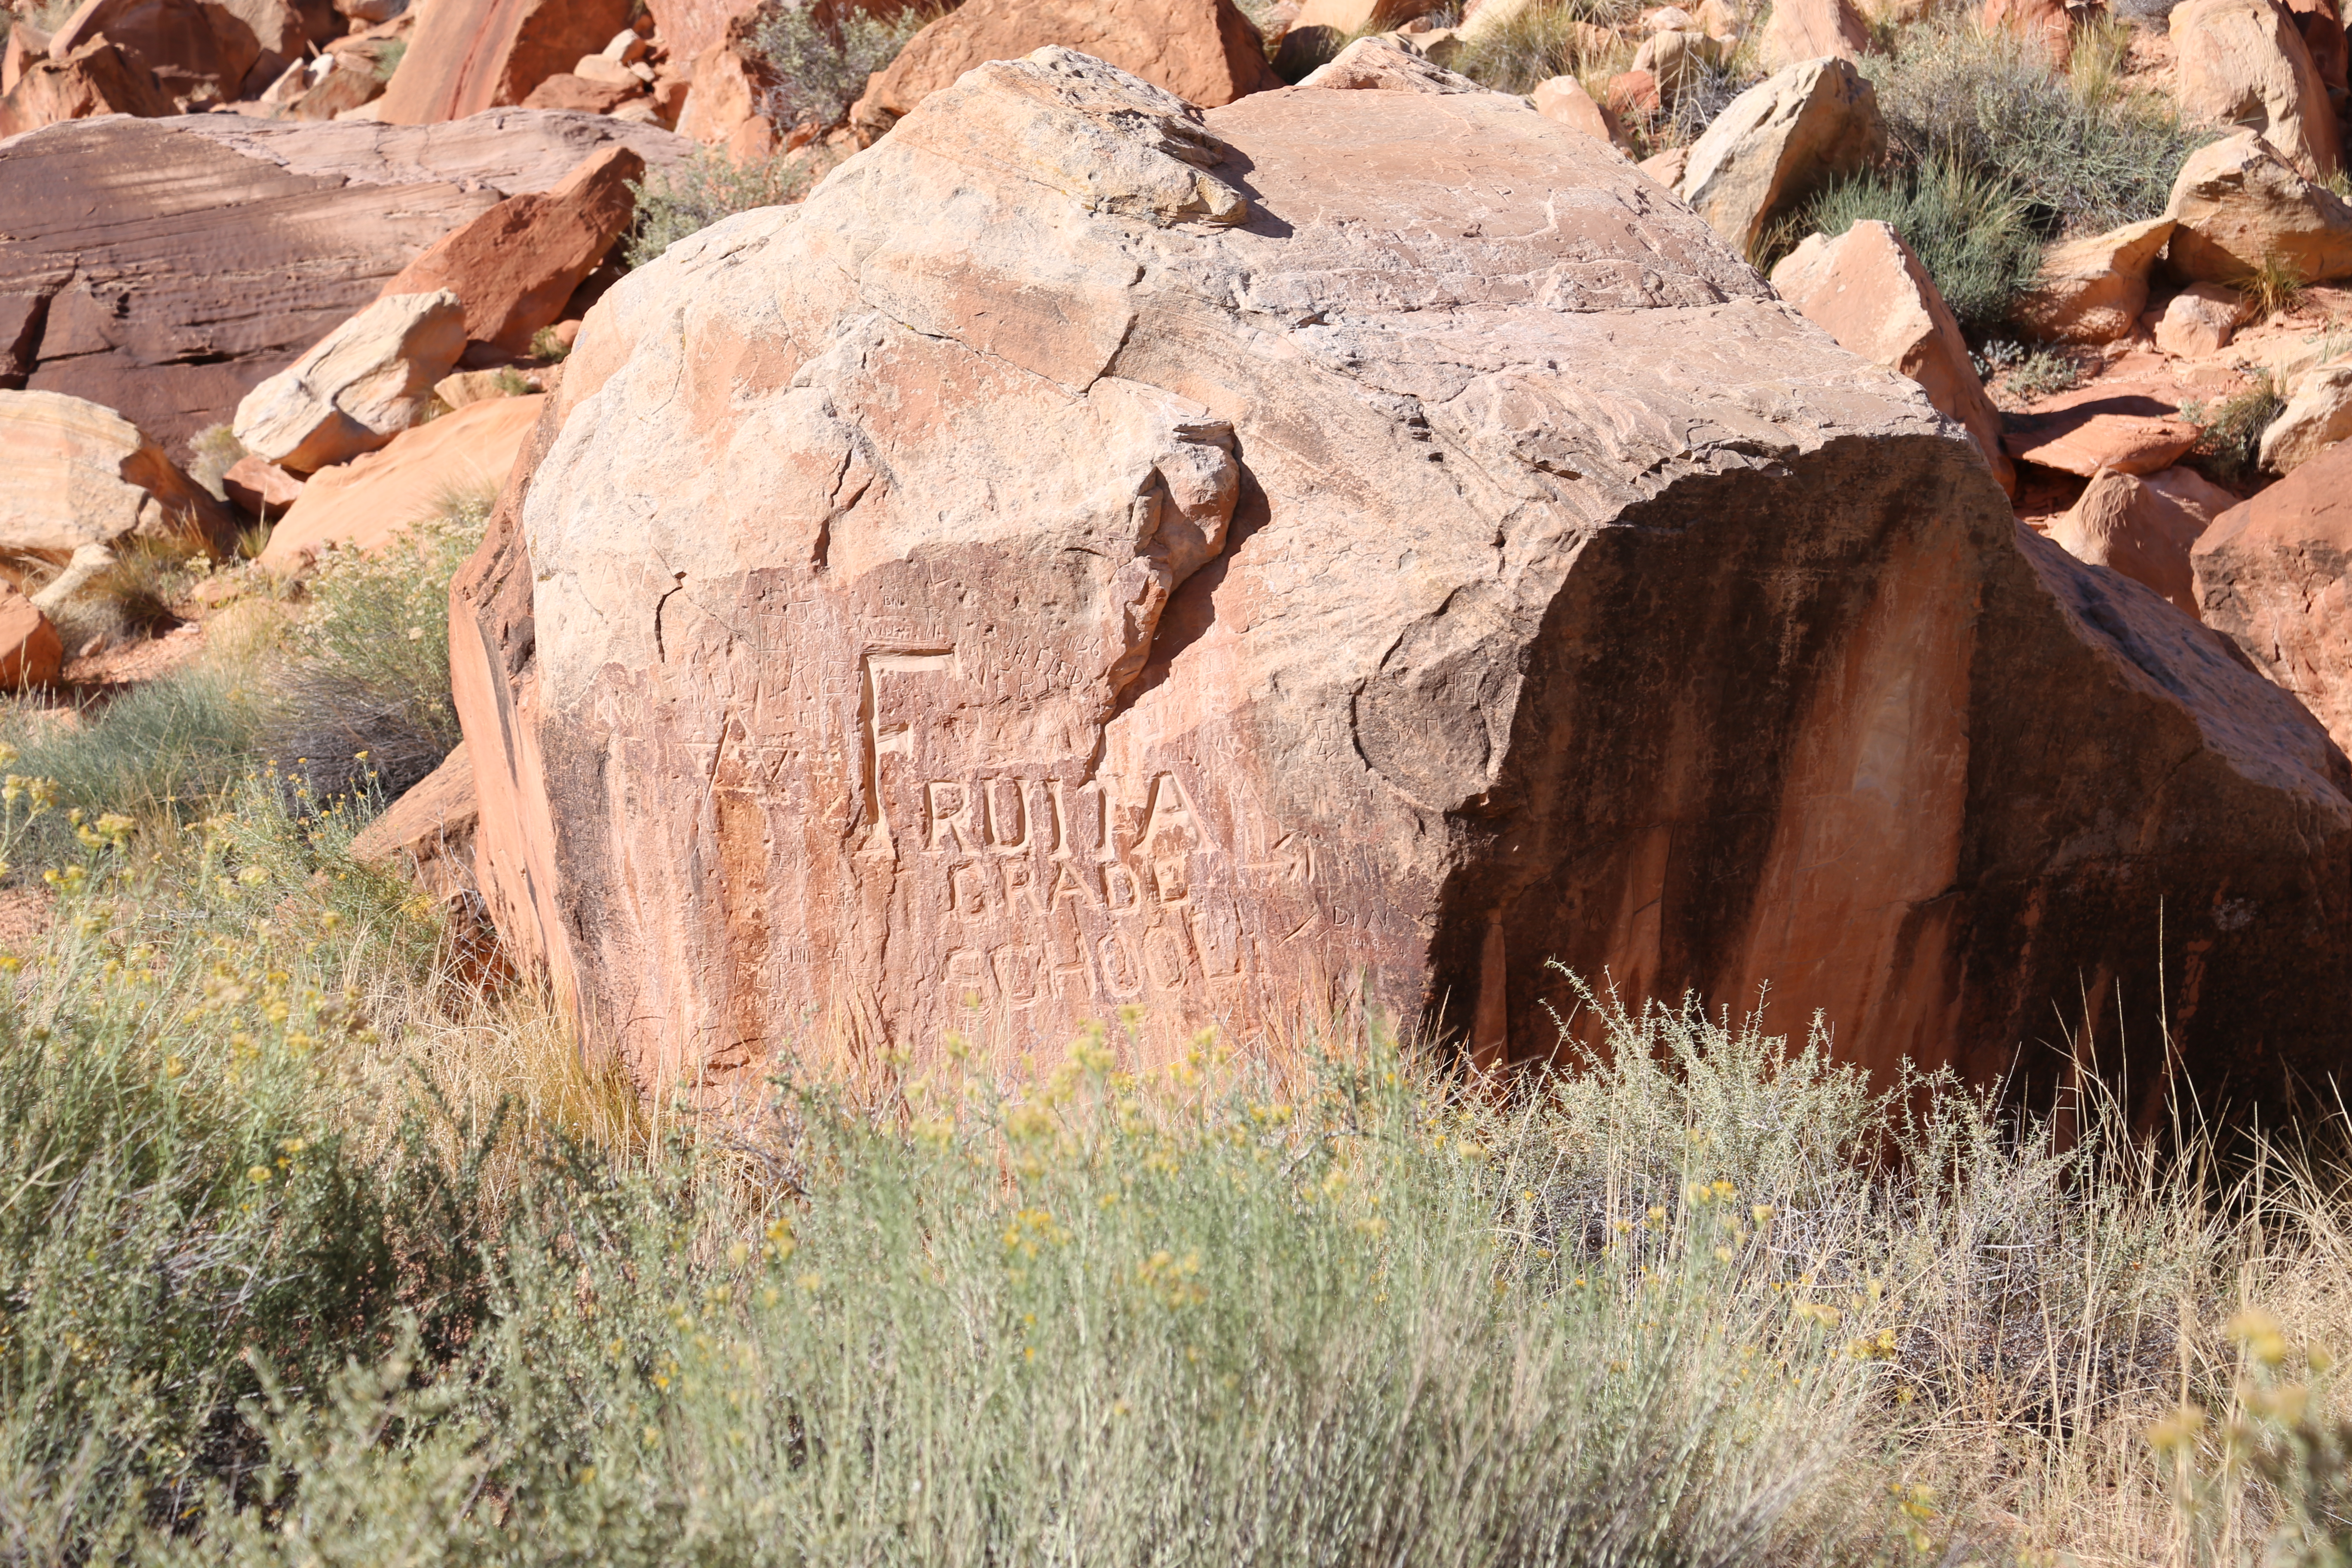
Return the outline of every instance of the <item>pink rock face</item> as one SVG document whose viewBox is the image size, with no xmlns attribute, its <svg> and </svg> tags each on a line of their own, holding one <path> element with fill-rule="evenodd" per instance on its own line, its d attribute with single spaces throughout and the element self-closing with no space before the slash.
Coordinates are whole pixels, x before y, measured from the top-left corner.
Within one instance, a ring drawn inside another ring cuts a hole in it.
<svg viewBox="0 0 2352 1568">
<path fill-rule="evenodd" d="M 2352 562 L 2352 443 L 2331 447 L 2269 489 L 2224 513 L 2198 542 L 2193 556 L 2197 596 L 2208 624 L 2231 637 L 2255 664 L 2310 709 L 2340 745 L 2352 745 L 2352 593 L 2347 593 L 2347 562 Z"/>
<path fill-rule="evenodd" d="M 2038 405 L 2032 413 L 2009 416 L 2003 447 L 2014 459 L 2086 477 L 2105 469 L 2142 476 L 2171 468 L 2195 446 L 2199 432 L 2174 405 L 2143 394 L 2095 385 Z"/>
<path fill-rule="evenodd" d="M 0 584 L 0 688 L 14 690 L 55 684 L 61 671 L 62 651 L 59 634 L 42 611 L 14 587 Z"/>
<path fill-rule="evenodd" d="M 1770 278 L 1776 290 L 1850 351 L 1919 383 L 1937 409 L 1964 425 L 2004 491 L 2015 492 L 2015 474 L 2001 447 L 2001 417 L 1982 387 L 1959 328 L 1925 269 L 1889 225 L 1864 220 L 1835 239 L 1814 234 L 1775 268 Z"/>
<path fill-rule="evenodd" d="M 572 71 L 583 57 L 596 54 L 629 23 L 630 0 L 440 0 L 426 11 L 382 101 L 381 118 L 388 124 L 419 124 L 461 119 L 500 106 L 518 105 L 547 78 Z"/>
<path fill-rule="evenodd" d="M 452 289 L 463 302 L 467 340 L 515 354 L 525 353 L 537 331 L 555 324 L 575 289 L 604 257 L 633 219 L 635 207 L 628 184 L 644 174 L 645 160 L 627 147 L 609 147 L 593 154 L 551 192 L 511 196 L 436 242 L 383 286 L 383 297 Z"/>
<path fill-rule="evenodd" d="M 172 450 L 208 426 L 229 420 L 242 397 L 378 296 L 385 281 L 437 240 L 508 196 L 552 188 L 600 148 L 626 144 L 657 165 L 673 164 L 691 149 L 672 132 L 583 115 L 509 110 L 432 128 L 254 120 L 225 114 L 58 124 L 0 148 L 0 302 L 12 296 L 37 301 L 23 370 L 32 389 L 58 391 L 117 409 Z M 101 199 L 114 221 L 92 229 L 85 209 Z M 16 314 L 0 305 L 0 327 Z"/>
<path fill-rule="evenodd" d="M 84 44 L 65 59 L 38 58 L 31 62 L 5 98 L 0 98 L 0 138 L 13 137 L 50 125 L 104 115 L 128 115 L 149 120 L 176 114 L 177 108 L 149 69 L 101 37 Z"/>
<path fill-rule="evenodd" d="M 1768 978 L 1783 1025 L 1826 1008 L 1843 1053 L 2040 1080 L 2053 1006 L 2095 995 L 2095 1037 L 2156 1042 L 2158 1000 L 2191 1072 L 2336 1051 L 2352 967 L 2330 962 L 2352 895 L 2352 770 L 2296 706 L 2146 590 L 2019 533 L 1979 457 L 1919 391 L 1802 323 L 1694 216 L 1594 142 L 1496 94 L 1287 89 L 1201 115 L 1100 63 L 1055 49 L 973 70 L 790 210 L 744 214 L 680 244 L 596 306 L 478 556 L 453 590 L 453 679 L 478 773 L 482 887 L 508 938 L 649 1085 L 751 1086 L 776 1055 L 836 1037 L 931 1059 L 952 1030 L 1006 1064 L 1132 1004 L 1148 1060 L 1212 1023 L 1233 1031 L 1365 1002 L 1405 1025 L 1430 1018 L 1486 1062 L 1549 1058 L 1574 996 L 1550 960 L 1640 995 L 1748 1005 Z"/>
<path fill-rule="evenodd" d="M 1612 113 L 1592 99 L 1577 78 L 1560 75 L 1538 84 L 1532 96 L 1538 112 L 1603 142 L 1614 144 L 1622 135 Z"/>
<path fill-rule="evenodd" d="M 1810 60 L 1829 58 L 1857 59 L 1873 47 L 1868 28 L 1852 0 L 1775 0 L 1763 40 L 1766 68 L 1773 72 Z"/>
<path fill-rule="evenodd" d="M 260 561 L 274 571 L 289 570 L 301 554 L 329 543 L 365 550 L 378 549 L 394 534 L 444 504 L 451 495 L 493 494 L 505 479 L 538 417 L 544 397 L 529 395 L 483 400 L 404 432 L 383 448 L 312 476 L 274 530 Z"/>
<path fill-rule="evenodd" d="M 275 521 L 282 519 L 303 492 L 306 481 L 267 460 L 249 454 L 240 458 L 223 475 L 222 483 L 229 500 L 256 515 Z"/>
<path fill-rule="evenodd" d="M 924 100 L 984 62 L 1024 56 L 1041 47 L 1062 46 L 1097 56 L 1197 105 L 1217 106 L 1282 83 L 1267 62 L 1258 30 L 1227 0 L 969 0 L 918 34 L 887 68 L 877 73 L 851 114 L 852 125 L 876 135 Z"/>
<path fill-rule="evenodd" d="M 2189 468 L 2172 468 L 2143 478 L 2105 470 L 2095 476 L 2077 503 L 2052 525 L 2049 537 L 2078 560 L 2114 570 L 2154 591 L 2191 618 L 2200 618 L 2189 552 L 2217 517 L 2237 504 L 2237 498 Z"/>
<path fill-rule="evenodd" d="M 2340 166 L 2339 129 L 2326 83 L 2288 10 L 2272 0 L 2184 0 L 2171 10 L 2168 26 L 2177 57 L 2176 95 L 2185 116 L 2206 124 L 2241 126 L 2258 132 L 2308 176 L 2324 181 Z"/>
</svg>

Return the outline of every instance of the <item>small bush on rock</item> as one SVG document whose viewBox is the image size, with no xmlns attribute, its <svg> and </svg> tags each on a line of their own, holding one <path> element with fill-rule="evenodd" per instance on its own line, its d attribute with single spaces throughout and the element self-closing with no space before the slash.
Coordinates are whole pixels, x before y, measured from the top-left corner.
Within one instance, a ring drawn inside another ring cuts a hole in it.
<svg viewBox="0 0 2352 1568">
<path fill-rule="evenodd" d="M 632 268 L 650 263 L 676 242 L 737 213 L 794 201 L 805 193 L 814 175 L 809 163 L 781 153 L 737 163 L 718 149 L 698 149 L 674 170 L 649 172 L 645 180 L 629 184 L 636 204 L 636 224 L 625 247 L 625 262 Z"/>
<path fill-rule="evenodd" d="M 1999 327 L 2038 268 L 2042 249 L 2019 188 L 2004 177 L 1971 168 L 1948 156 L 1919 163 L 1865 173 L 1829 189 L 1814 205 L 1804 226 L 1832 236 L 1843 235 L 1857 220 L 1886 221 L 1916 256 L 1964 329 L 1977 335 Z"/>
<path fill-rule="evenodd" d="M 818 19 L 807 0 L 780 0 L 761 11 L 751 33 L 749 47 L 773 80 L 762 107 L 766 117 L 781 130 L 797 126 L 822 129 L 840 123 L 866 87 L 869 74 L 885 68 L 936 13 L 919 6 L 886 19 L 852 7 L 830 21 Z"/>
</svg>

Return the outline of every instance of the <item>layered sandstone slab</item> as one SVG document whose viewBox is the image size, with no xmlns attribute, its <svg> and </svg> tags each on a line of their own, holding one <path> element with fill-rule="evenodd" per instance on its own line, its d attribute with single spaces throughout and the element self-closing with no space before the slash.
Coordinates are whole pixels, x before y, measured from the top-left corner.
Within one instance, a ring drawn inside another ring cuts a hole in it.
<svg viewBox="0 0 2352 1568">
<path fill-rule="evenodd" d="M 443 236 L 512 195 L 551 190 L 594 152 L 619 144 L 664 167 L 683 157 L 690 144 L 663 130 L 578 114 L 514 110 L 432 127 L 262 121 L 222 113 L 150 121 L 111 119 L 52 126 L 0 145 L 0 336 L 20 318 L 28 387 L 73 395 L 118 410 L 171 449 L 199 429 L 228 420 L 243 396 L 375 298 L 386 281 Z"/>
<path fill-rule="evenodd" d="M 1208 1023 L 1237 1029 L 1360 1002 L 1457 1030 L 1483 1061 L 1547 1058 L 1575 998 L 1551 960 L 1641 994 L 1748 1005 L 1768 979 L 1784 1026 L 1823 1008 L 1851 1056 L 2043 1073 L 2055 1006 L 2153 1050 L 2158 1001 L 2192 1069 L 2334 1059 L 2352 977 L 2339 950 L 2352 893 L 2352 770 L 2303 710 L 2153 594 L 2018 531 L 1979 454 L 1915 384 L 1851 355 L 1772 296 L 1724 241 L 1599 142 L 1499 95 L 1284 89 L 1201 115 L 1097 61 L 1049 49 L 973 70 L 827 179 L 803 205 L 729 219 L 625 279 L 593 311 L 483 548 L 453 591 L 453 673 L 479 792 L 478 871 L 500 928 L 648 1083 L 751 1084 L 770 1057 L 834 1028 L 927 1056 L 952 1031 L 1004 1051 L 1055 1047 L 1083 1021 L 1139 1006 L 1147 1052 Z"/>
<path fill-rule="evenodd" d="M 197 486 L 133 425 L 111 411 L 79 399 L 40 391 L 6 391 L 0 395 L 0 550 L 63 560 L 83 546 L 111 546 L 133 536 L 219 548 L 234 541 L 234 519 L 223 505 Z"/>
<path fill-rule="evenodd" d="M 419 125 L 468 118 L 499 107 L 518 105 L 549 77 L 572 71 L 583 56 L 593 55 L 630 23 L 631 0 L 445 0 L 427 8 L 380 104 L 384 123 Z"/>
</svg>

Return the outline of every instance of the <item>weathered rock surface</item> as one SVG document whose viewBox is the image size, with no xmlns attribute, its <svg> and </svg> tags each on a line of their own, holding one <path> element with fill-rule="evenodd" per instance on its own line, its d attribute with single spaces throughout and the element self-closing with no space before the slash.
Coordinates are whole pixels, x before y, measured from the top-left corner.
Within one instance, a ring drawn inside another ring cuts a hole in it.
<svg viewBox="0 0 2352 1568">
<path fill-rule="evenodd" d="M 562 73 L 546 79 L 525 98 L 523 107 L 607 114 L 625 102 L 643 96 L 643 86 L 633 79 L 625 83 L 592 81 L 573 74 Z"/>
<path fill-rule="evenodd" d="M 1775 72 L 1826 57 L 1856 60 L 1872 47 L 1868 25 L 1851 0 L 1774 0 L 1762 39 L 1765 69 Z"/>
<path fill-rule="evenodd" d="M 262 458 L 247 454 L 231 466 L 222 476 L 222 485 L 229 500 L 247 511 L 274 521 L 281 519 L 303 492 L 305 480 Z"/>
<path fill-rule="evenodd" d="M 259 560 L 274 572 L 290 569 L 302 555 L 330 544 L 372 551 L 457 497 L 492 495 L 502 485 L 538 418 L 546 398 L 532 395 L 481 400 L 400 434 L 381 449 L 312 476 L 275 529 Z"/>
<path fill-rule="evenodd" d="M 464 119 L 498 107 L 519 104 L 547 78 L 571 71 L 583 56 L 595 53 L 630 21 L 631 0 L 436 0 L 421 19 L 399 68 L 381 101 L 381 118 L 385 123 L 415 125 Z"/>
<path fill-rule="evenodd" d="M 1531 97 L 1538 112 L 1612 145 L 1622 141 L 1622 131 L 1608 110 L 1593 100 L 1577 78 L 1560 75 L 1538 84 Z"/>
<path fill-rule="evenodd" d="M 56 683 L 62 667 L 62 647 L 59 634 L 47 616 L 15 587 L 0 583 L 0 688 L 17 690 Z"/>
<path fill-rule="evenodd" d="M 2305 177 L 2254 132 L 2243 132 L 2198 150 L 2185 162 L 2173 187 L 2166 216 L 2176 221 L 2167 254 L 2170 268 L 2189 280 L 2231 283 L 2245 279 L 2272 257 L 2292 268 L 2305 284 L 2352 276 L 2352 205 L 2321 184 Z"/>
<path fill-rule="evenodd" d="M 1877 162 L 1885 150 L 1885 131 L 1872 87 L 1847 59 L 1812 60 L 1784 69 L 1735 99 L 1692 146 L 1676 193 L 1743 256 L 1753 253 L 1772 224 L 1835 178 Z"/>
<path fill-rule="evenodd" d="M 1730 51 L 1696 29 L 1654 33 L 1643 40 L 1635 52 L 1630 69 L 1649 73 L 1664 103 L 1669 105 L 1677 102 L 1687 89 L 1704 80 L 1708 71 L 1721 63 Z"/>
<path fill-rule="evenodd" d="M 443 291 L 385 297 L 341 325 L 281 372 L 259 384 L 239 405 L 232 429 L 248 452 L 305 475 L 383 447 L 422 417 L 433 396 L 433 385 L 452 371 L 466 344 L 464 311 L 455 293 Z"/>
<path fill-rule="evenodd" d="M 2338 445 L 2217 519 L 2192 552 L 2197 592 L 2206 623 L 2228 637 L 2281 687 L 2302 701 L 2341 745 L 2352 744 L 2352 595 L 2347 595 L 2347 563 L 2352 563 L 2352 448 Z"/>
<path fill-rule="evenodd" d="M 40 391 L 0 393 L 0 548 L 61 559 L 85 544 L 110 545 L 132 536 L 216 545 L 234 539 L 235 524 L 226 509 L 190 480 L 152 441 L 116 413 L 81 400 Z"/>
<path fill-rule="evenodd" d="M 790 210 L 743 214 L 680 244 L 596 307 L 478 555 L 453 590 L 454 681 L 477 771 L 483 890 L 508 937 L 651 1084 L 753 1085 L 769 1057 L 830 1027 L 929 1058 L 950 1027 L 1006 1059 L 1130 1002 L 1144 1007 L 1144 1056 L 1212 1020 L 1238 1032 L 1314 1000 L 1450 1023 L 1482 1060 L 1549 1057 L 1560 961 L 1630 994 L 1748 1003 L 1767 976 L 1782 1022 L 1827 1008 L 1843 1053 L 2046 1081 L 2053 1005 L 2149 1047 L 2161 995 L 2181 1063 L 2207 1081 L 2334 1058 L 2352 979 L 2338 955 L 2352 889 L 2352 769 L 2298 707 L 2152 594 L 2019 532 L 1978 456 L 1912 384 L 1855 359 L 1769 294 L 1731 250 L 1592 140 L 1491 95 L 1284 90 L 1194 117 L 1141 85 L 1059 51 L 975 69 Z"/>
<path fill-rule="evenodd" d="M 2094 477 L 2074 506 L 2053 522 L 2049 537 L 2078 560 L 2114 570 L 2157 593 L 2191 618 L 2200 617 L 2190 554 L 2193 546 L 2218 517 L 2237 504 L 2237 498 L 2189 468 L 2171 468 L 2142 478 L 2104 469 Z"/>
<path fill-rule="evenodd" d="M 2040 45 L 2054 65 L 2063 69 L 2071 60 L 2074 18 L 2063 0 L 1986 0 L 1979 16 L 1984 31 L 2006 31 Z"/>
<path fill-rule="evenodd" d="M 2284 475 L 2296 470 L 2352 433 L 2352 365 L 2326 366 L 2301 374 L 2292 382 L 2286 405 L 2262 434 L 2259 458 L 2264 469 Z"/>
<path fill-rule="evenodd" d="M 2154 328 L 2153 338 L 2159 351 L 2179 357 L 2197 358 L 2217 353 L 2229 343 L 2235 331 L 2252 313 L 2243 295 L 2233 289 L 2212 282 L 2193 284 L 2168 302 Z"/>
<path fill-rule="evenodd" d="M 449 289 L 462 301 L 466 340 L 519 355 L 528 350 L 534 333 L 557 322 L 572 293 L 634 220 L 635 205 L 628 183 L 643 177 L 645 160 L 631 148 L 615 146 L 594 153 L 553 190 L 511 196 L 438 241 L 384 285 L 383 297 Z"/>
<path fill-rule="evenodd" d="M 62 60 L 45 58 L 33 60 L 0 103 L 0 138 L 17 136 L 48 125 L 104 115 L 124 115 L 152 119 L 177 113 L 173 100 L 147 68 L 102 38 L 91 40 Z"/>
<path fill-rule="evenodd" d="M 2176 96 L 2185 116 L 2197 122 L 2243 127 L 2260 134 L 2311 178 L 2324 180 L 2339 167 L 2338 129 L 2325 83 L 2288 12 L 2272 0 L 2183 0 L 2171 10 L 2168 26 L 2177 58 Z"/>
<path fill-rule="evenodd" d="M 2105 469 L 2134 475 L 2151 474 L 2171 468 L 2194 447 L 2200 436 L 2197 426 L 2180 413 L 2178 405 L 2138 392 L 2105 387 L 2096 383 L 2046 401 L 2028 412 L 2013 414 L 2005 418 L 2004 447 L 2014 459 L 2087 478 Z"/>
<path fill-rule="evenodd" d="M 287 0 L 87 0 L 59 26 L 49 41 L 51 58 L 61 61 L 101 37 L 154 73 L 168 90 L 184 97 L 205 90 L 223 100 L 256 94 L 303 53 L 307 40 L 300 15 Z"/>
<path fill-rule="evenodd" d="M 1257 28 L 1228 0 L 967 0 L 924 28 L 883 71 L 877 72 L 849 117 L 861 134 L 877 135 L 920 102 L 983 62 L 1024 56 L 1041 47 L 1063 46 L 1100 58 L 1197 105 L 1220 106 L 1253 92 L 1283 85 L 1267 62 Z"/>
<path fill-rule="evenodd" d="M 2101 344 L 2130 336 L 2147 303 L 2150 268 L 2173 233 L 2174 219 L 2160 217 L 2054 247 L 2046 253 L 2036 277 L 2013 307 L 2011 319 L 2032 335 L 2043 340 Z"/>
<path fill-rule="evenodd" d="M 1305 76 L 1299 87 L 1341 90 L 1381 90 L 1449 93 L 1490 92 L 1485 86 L 1430 61 L 1413 46 L 1396 36 L 1380 36 L 1355 40 L 1329 61 Z"/>
<path fill-rule="evenodd" d="M 26 384 L 111 406 L 173 450 L 202 428 L 229 420 L 244 395 L 376 297 L 386 281 L 441 237 L 509 196 L 552 188 L 598 149 L 625 144 L 659 167 L 676 164 L 691 145 L 668 132 L 581 115 L 511 110 L 430 128 L 266 121 L 223 114 L 61 124 L 0 145 L 0 298 L 36 300 L 38 319 Z M 110 221 L 94 228 L 88 214 L 100 203 Z"/>
<path fill-rule="evenodd" d="M 1836 238 L 1816 233 L 1776 266 L 1769 278 L 1777 292 L 1852 353 L 1919 383 L 1937 410 L 1962 423 L 2005 492 L 2015 492 L 2015 472 L 2002 448 L 2002 421 L 1974 368 L 1964 335 L 1926 270 L 1889 224 L 1864 220 Z"/>
</svg>

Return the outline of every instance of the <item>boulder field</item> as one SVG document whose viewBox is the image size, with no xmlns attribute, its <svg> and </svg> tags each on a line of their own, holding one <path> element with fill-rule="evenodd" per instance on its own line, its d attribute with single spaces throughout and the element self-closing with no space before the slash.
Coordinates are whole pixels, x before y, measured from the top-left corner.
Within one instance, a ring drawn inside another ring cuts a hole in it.
<svg viewBox="0 0 2352 1568">
<path fill-rule="evenodd" d="M 625 279 L 593 309 L 451 605 L 453 675 L 478 795 L 475 869 L 501 932 L 647 1085 L 751 1086 L 775 1052 L 829 1034 L 929 1058 L 956 1032 L 994 1051 L 1049 1047 L 1128 1006 L 1152 1057 L 1208 1024 L 1245 1028 L 1358 1005 L 1451 1029 L 1482 1064 L 1546 1059 L 1580 1024 L 1565 968 L 1637 997 L 1697 996 L 1796 1031 L 1820 1008 L 1846 1056 L 2051 1084 L 2071 1033 L 2114 1068 L 2128 1046 L 2134 1109 L 2152 1116 L 2176 1064 L 2210 1097 L 2262 1095 L 2337 1065 L 2352 978 L 2352 767 L 2306 710 L 2154 592 L 2021 530 L 1966 429 L 1781 302 L 1721 237 L 1599 141 L 1497 94 L 1287 89 L 1203 111 L 1096 59 L 1051 47 L 972 69 L 829 176 L 803 205 L 728 219 Z"/>
</svg>

